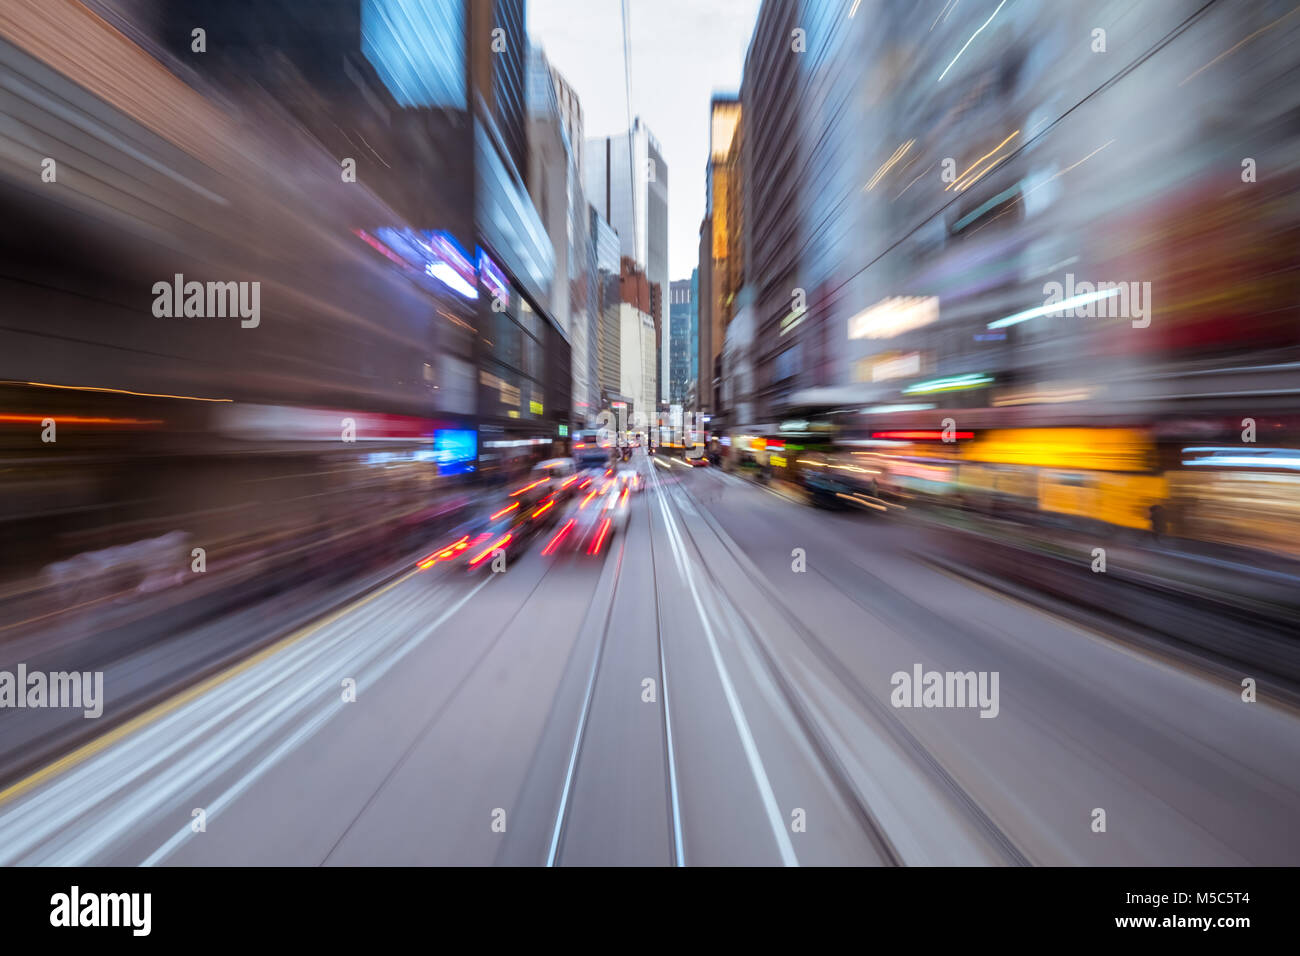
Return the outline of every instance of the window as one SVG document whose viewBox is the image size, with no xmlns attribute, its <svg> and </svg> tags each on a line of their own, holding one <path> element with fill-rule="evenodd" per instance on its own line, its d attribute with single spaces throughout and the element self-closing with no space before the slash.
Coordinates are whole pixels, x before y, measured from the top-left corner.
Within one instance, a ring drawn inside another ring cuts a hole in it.
<svg viewBox="0 0 1300 956">
<path fill-rule="evenodd" d="M 777 382 L 792 378 L 799 374 L 802 368 L 802 343 L 797 343 L 776 356 L 773 367 L 773 381 Z"/>
</svg>

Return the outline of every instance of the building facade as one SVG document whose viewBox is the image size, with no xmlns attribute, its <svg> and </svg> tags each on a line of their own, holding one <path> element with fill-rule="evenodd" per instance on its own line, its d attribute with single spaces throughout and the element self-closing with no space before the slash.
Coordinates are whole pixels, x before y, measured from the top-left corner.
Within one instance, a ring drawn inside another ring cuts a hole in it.
<svg viewBox="0 0 1300 956">
<path fill-rule="evenodd" d="M 621 394 L 621 376 L 620 273 L 621 269 L 620 242 L 618 234 L 605 218 L 593 207 L 589 207 L 590 235 L 596 274 L 598 325 L 596 341 L 598 399 L 599 407 L 594 414 L 607 407 L 611 397 Z"/>
<path fill-rule="evenodd" d="M 558 324 L 567 333 L 571 349 L 573 427 L 581 427 L 600 405 L 597 365 L 599 324 L 596 268 L 590 235 L 590 219 L 582 176 L 583 124 L 581 105 L 573 89 L 553 67 L 539 48 L 532 48 L 529 59 L 528 105 L 529 125 L 529 190 L 549 236 L 556 256 L 549 307 Z"/>
<path fill-rule="evenodd" d="M 694 366 L 692 348 L 698 337 L 696 304 L 694 292 L 698 281 L 698 270 L 693 270 L 691 279 L 671 281 L 669 313 L 670 346 L 668 402 L 673 405 L 686 406 L 691 390 Z"/>
<path fill-rule="evenodd" d="M 668 285 L 668 170 L 658 142 L 637 116 L 630 131 L 615 135 L 589 139 L 585 146 L 586 184 L 588 199 L 620 235 L 621 255 L 633 259 L 644 271 L 653 288 L 649 310 L 656 327 L 656 366 L 663 366 Z"/>
<path fill-rule="evenodd" d="M 1276 157 L 1293 138 L 1272 124 L 1286 103 L 1283 58 L 1273 59 L 1300 27 L 1272 28 L 1277 17 L 1242 6 L 1182 11 L 1157 5 L 1135 7 L 1121 34 L 1102 37 L 1088 10 L 1029 3 L 988 9 L 957 3 L 940 18 L 920 6 L 863 0 L 846 19 L 838 5 L 801 0 L 763 0 L 741 81 L 744 283 L 753 289 L 754 415 L 764 422 L 795 406 L 862 407 L 904 428 L 936 422 L 941 409 L 994 423 L 1048 405 L 1055 421 L 1080 422 L 1197 413 L 1236 400 L 1253 379 L 1254 402 L 1274 401 L 1269 365 L 1295 343 L 1295 296 L 1287 294 L 1269 210 L 1286 208 L 1295 184 L 1290 174 L 1259 181 L 1221 179 L 1247 134 Z M 1051 289 L 1089 288 L 1093 283 L 1150 289 L 1159 302 L 1144 316 L 1091 314 L 1068 321 L 1043 307 Z M 1257 55 L 1230 69 L 1221 58 L 1223 35 L 1251 37 Z M 1134 67 L 1098 89 L 1094 67 L 1108 41 L 1108 56 Z M 1187 114 L 1178 96 L 1196 96 L 1196 108 L 1184 123 L 1159 120 Z M 1091 37 L 1090 57 L 1074 57 L 1080 37 Z M 709 309 L 726 298 L 716 274 Z M 715 235 L 720 203 L 709 201 Z"/>
<path fill-rule="evenodd" d="M 741 233 L 737 230 L 735 204 L 740 192 L 733 183 L 739 172 L 738 130 L 743 114 L 738 96 L 714 96 L 710 105 L 710 150 L 706 173 L 706 209 L 701 231 L 698 269 L 700 273 L 699 301 L 700 371 L 698 398 L 700 410 L 716 415 L 720 412 L 721 358 L 726 326 L 734 306 L 735 287 L 732 264 L 739 251 Z"/>
<path fill-rule="evenodd" d="M 657 407 L 657 371 L 655 363 L 655 331 L 652 317 L 632 303 L 623 302 L 619 305 L 621 354 L 620 375 L 620 395 L 630 403 L 629 427 L 642 432 L 654 425 Z"/>
<path fill-rule="evenodd" d="M 575 424 L 584 424 L 599 406 L 598 352 L 599 318 L 598 280 L 594 245 L 591 239 L 589 207 L 585 192 L 585 142 L 583 109 L 576 92 L 563 76 L 551 65 L 550 72 L 562 125 L 568 145 L 568 224 L 571 342 L 573 350 L 573 401 Z"/>
<path fill-rule="evenodd" d="M 549 296 L 544 304 L 560 327 L 574 341 L 570 317 L 570 266 L 569 191 L 570 148 L 562 121 L 549 64 L 543 51 L 531 46 L 528 59 L 527 93 L 528 164 L 525 175 L 528 192 L 552 246 L 554 267 L 549 284 Z"/>
<path fill-rule="evenodd" d="M 741 91 L 747 119 L 743 161 L 747 169 L 745 197 L 750 250 L 749 277 L 754 286 L 754 344 L 757 381 L 755 390 L 759 417 L 763 417 L 796 388 L 804 347 L 792 329 L 800 289 L 805 297 L 807 290 L 800 273 L 802 232 L 801 187 L 806 178 L 804 163 L 807 145 L 801 141 L 800 97 L 805 88 L 804 60 L 810 53 L 795 50 L 791 38 L 796 29 L 804 30 L 802 22 L 806 4 L 801 0 L 785 3 L 763 3 L 747 55 Z"/>
<path fill-rule="evenodd" d="M 652 287 L 643 269 L 629 256 L 621 259 L 619 286 L 620 296 L 620 392 L 633 403 L 632 418 L 641 429 L 655 424 L 658 410 L 658 354 L 653 317 L 651 313 Z"/>
</svg>

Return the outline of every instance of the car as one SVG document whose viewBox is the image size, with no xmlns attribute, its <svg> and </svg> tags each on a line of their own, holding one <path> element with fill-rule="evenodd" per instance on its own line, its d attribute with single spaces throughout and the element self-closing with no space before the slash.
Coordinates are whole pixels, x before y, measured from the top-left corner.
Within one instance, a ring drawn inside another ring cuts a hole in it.
<svg viewBox="0 0 1300 956">
<path fill-rule="evenodd" d="M 530 472 L 523 484 L 484 505 L 458 538 L 422 559 L 417 566 L 423 569 L 439 564 L 449 564 L 473 570 L 488 564 L 496 551 L 501 550 L 510 555 L 524 550 L 531 540 L 554 526 L 582 476 L 572 470 L 572 462 L 567 459 L 555 459 L 537 464 Z"/>
<path fill-rule="evenodd" d="M 586 472 L 578 485 L 567 512 L 556 522 L 557 527 L 541 550 L 542 555 L 548 557 L 569 553 L 587 556 L 597 556 L 605 552 L 613 535 L 626 527 L 631 483 L 625 480 L 620 480 L 612 468 L 602 471 Z"/>
<path fill-rule="evenodd" d="M 633 493 L 641 491 L 643 486 L 643 479 L 641 473 L 636 467 L 620 463 L 616 467 L 614 476 L 621 486 L 628 486 Z"/>
<path fill-rule="evenodd" d="M 806 450 L 794 461 L 793 478 L 808 494 L 810 503 L 814 506 L 836 510 L 852 508 L 880 511 L 885 510 L 878 497 L 879 493 L 874 470 L 862 467 L 845 455 L 822 451 Z"/>
<path fill-rule="evenodd" d="M 497 501 L 483 509 L 458 538 L 422 559 L 417 565 L 422 571 L 439 563 L 472 570 L 489 563 L 495 551 L 502 550 L 509 555 L 522 549 L 536 532 L 538 525 L 529 519 L 530 510 L 517 500 L 506 503 Z"/>
<path fill-rule="evenodd" d="M 552 458 L 537 463 L 530 472 L 538 476 L 544 474 L 554 477 L 563 478 L 573 474 L 576 470 L 574 463 L 570 458 Z"/>
<path fill-rule="evenodd" d="M 571 497 L 575 486 L 580 478 L 580 473 L 572 459 L 566 458 L 556 458 L 540 462 L 530 471 L 529 481 L 536 479 L 546 479 L 546 484 L 537 487 L 544 489 L 545 494 L 555 495 L 558 503 L 564 503 Z"/>
<path fill-rule="evenodd" d="M 577 481 L 577 472 L 572 461 L 566 458 L 556 458 L 540 462 L 532 467 L 519 486 L 510 491 L 504 504 L 517 499 L 524 508 L 536 506 L 548 499 L 561 503 L 567 499 L 573 486 Z"/>
<path fill-rule="evenodd" d="M 609 501 L 606 508 L 614 530 L 621 533 L 626 531 L 630 518 L 630 495 L 636 486 L 639 486 L 640 476 L 633 473 L 627 480 L 618 480 L 626 472 L 620 472 L 616 477 L 616 483 L 615 488 L 611 490 Z"/>
</svg>

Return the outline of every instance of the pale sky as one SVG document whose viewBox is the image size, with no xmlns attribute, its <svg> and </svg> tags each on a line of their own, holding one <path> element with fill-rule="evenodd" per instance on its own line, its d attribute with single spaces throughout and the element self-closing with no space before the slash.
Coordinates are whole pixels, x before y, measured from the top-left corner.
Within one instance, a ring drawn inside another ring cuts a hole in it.
<svg viewBox="0 0 1300 956">
<path fill-rule="evenodd" d="M 688 278 L 697 263 L 700 221 L 704 213 L 705 165 L 708 157 L 709 101 L 715 91 L 734 93 L 739 89 L 744 59 L 761 0 L 628 0 L 632 72 L 632 115 L 640 115 L 662 148 L 669 176 L 669 275 L 672 280 Z M 587 138 L 626 131 L 629 121 L 626 104 L 620 0 L 527 0 L 528 29 L 533 42 L 543 47 L 551 64 L 570 82 L 582 102 Z"/>
</svg>

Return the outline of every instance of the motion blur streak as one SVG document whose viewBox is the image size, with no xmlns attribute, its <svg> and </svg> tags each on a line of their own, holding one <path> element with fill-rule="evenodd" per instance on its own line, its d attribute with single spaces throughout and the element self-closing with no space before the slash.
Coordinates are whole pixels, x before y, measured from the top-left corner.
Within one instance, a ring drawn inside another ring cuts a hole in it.
<svg viewBox="0 0 1300 956">
<path fill-rule="evenodd" d="M 611 526 L 611 519 L 605 517 L 602 521 L 596 536 L 588 550 L 588 554 L 598 554 L 603 544 Z"/>
<path fill-rule="evenodd" d="M 552 538 L 542 552 L 543 555 L 549 555 L 555 550 L 573 528 L 577 519 L 569 519 L 562 527 Z"/>
<path fill-rule="evenodd" d="M 1298 865 L 1300 854 L 1300 9 L 1295 0 L 915 0 L 679 1 L 670 32 L 653 0 L 628 0 L 606 36 L 575 0 L 0 0 L 0 863 L 12 865 Z M 665 41 L 745 48 L 730 93 L 687 90 Z M 559 35 L 542 42 L 548 14 L 581 33 L 585 56 L 608 47 L 648 65 L 593 87 Z M 102 715 L 72 704 L 72 675 L 103 677 Z"/>
<path fill-rule="evenodd" d="M 473 567 L 481 563 L 495 551 L 503 548 L 508 545 L 511 539 L 511 535 L 506 535 L 491 544 L 476 556 L 470 560 L 470 566 Z"/>
</svg>

